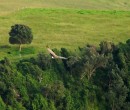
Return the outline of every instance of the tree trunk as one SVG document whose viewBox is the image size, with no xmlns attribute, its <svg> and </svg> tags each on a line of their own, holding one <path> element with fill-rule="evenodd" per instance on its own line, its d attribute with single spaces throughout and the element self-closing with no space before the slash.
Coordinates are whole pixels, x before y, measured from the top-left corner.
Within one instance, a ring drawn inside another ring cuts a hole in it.
<svg viewBox="0 0 130 110">
<path fill-rule="evenodd" d="M 21 52 L 21 43 L 19 46 L 19 52 Z"/>
</svg>

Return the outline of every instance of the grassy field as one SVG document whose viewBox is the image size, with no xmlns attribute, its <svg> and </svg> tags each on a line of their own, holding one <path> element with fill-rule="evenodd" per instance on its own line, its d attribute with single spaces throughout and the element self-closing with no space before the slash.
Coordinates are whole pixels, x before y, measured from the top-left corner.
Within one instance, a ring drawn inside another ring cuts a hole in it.
<svg viewBox="0 0 130 110">
<path fill-rule="evenodd" d="M 46 52 L 45 50 L 45 46 L 48 45 L 52 48 L 59 48 L 64 47 L 72 51 L 76 50 L 79 46 L 83 46 L 88 43 L 95 45 L 97 45 L 103 40 L 107 41 L 111 41 L 115 43 L 121 42 L 125 42 L 126 40 L 130 38 L 130 12 L 124 10 L 129 10 L 130 1 L 124 0 L 112 0 L 108 1 L 104 0 L 70 0 L 72 1 L 64 0 L 36 0 L 38 1 L 32 0 L 20 0 L 18 1 L 14 0 L 8 1 L 10 0 L 0 0 L 0 23 L 1 21 L 0 30 L 0 59 L 6 56 L 12 59 L 20 59 L 18 51 L 17 53 L 18 47 L 15 45 L 10 45 L 8 41 L 9 36 L 8 34 L 10 30 L 12 25 L 17 24 L 24 24 L 29 26 L 32 30 L 34 37 L 34 39 L 31 45 L 23 45 L 22 57 L 29 57 L 42 51 Z M 117 10 L 119 11 L 114 11 L 113 9 Z"/>
<path fill-rule="evenodd" d="M 31 45 L 27 45 L 23 47 L 26 51 L 26 47 L 32 49 L 32 54 L 37 53 L 40 51 L 44 51 L 45 50 L 45 46 L 48 45 L 53 48 L 58 48 L 64 47 L 68 49 L 73 50 L 78 48 L 78 46 L 82 46 L 88 43 L 92 44 L 97 45 L 103 40 L 107 41 L 111 41 L 115 43 L 121 42 L 125 42 L 126 40 L 130 38 L 130 12 L 126 11 L 95 11 L 64 9 L 42 9 L 38 8 L 40 9 L 26 9 L 15 12 L 5 16 L 1 16 L 0 19 L 1 24 L 0 29 L 0 40 L 1 50 L 3 49 L 3 51 L 1 51 L 0 50 L 1 57 L 6 56 L 6 55 L 10 49 L 10 48 L 16 50 L 18 46 L 11 46 L 8 41 L 9 35 L 8 35 L 11 26 L 18 23 L 28 25 L 32 30 L 34 37 L 34 39 Z M 11 55 L 17 55 L 15 52 Z M 9 56 L 11 56 L 10 53 Z"/>
<path fill-rule="evenodd" d="M 23 8 L 27 7 L 36 8 L 66 8 L 81 9 L 98 10 L 130 10 L 130 1 L 128 0 L 0 0 L 0 14 L 5 14 L 16 11 Z"/>
</svg>

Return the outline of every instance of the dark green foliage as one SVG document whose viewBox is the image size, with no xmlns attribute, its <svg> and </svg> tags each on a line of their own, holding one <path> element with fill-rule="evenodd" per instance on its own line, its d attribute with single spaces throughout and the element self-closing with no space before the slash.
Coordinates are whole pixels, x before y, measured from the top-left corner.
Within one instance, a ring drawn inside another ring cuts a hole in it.
<svg viewBox="0 0 130 110">
<path fill-rule="evenodd" d="M 20 52 L 21 50 L 21 44 L 30 44 L 32 42 L 33 38 L 32 32 L 30 28 L 28 26 L 20 24 L 16 24 L 13 26 L 11 26 L 11 29 L 9 33 L 10 37 L 9 38 L 9 42 L 12 44 L 19 44 L 20 46 Z"/>
<path fill-rule="evenodd" d="M 52 49 L 59 55 L 64 56 L 68 58 L 67 60 L 53 59 L 49 56 L 43 53 L 39 53 L 36 58 L 24 59 L 14 63 L 11 63 L 9 59 L 5 58 L 0 61 L 0 109 L 5 110 L 91 110 L 89 109 L 96 110 L 130 110 L 130 52 L 129 39 L 126 44 L 120 43 L 119 45 L 115 45 L 109 42 L 100 42 L 100 48 L 97 49 L 94 45 L 88 45 L 80 49 L 80 54 L 76 53 L 71 53 L 66 50 L 68 49 L 62 48 L 60 52 L 56 49 Z"/>
<path fill-rule="evenodd" d="M 107 60 L 106 56 L 105 58 L 103 54 L 99 54 L 96 49 L 96 48 L 92 46 L 91 48 L 91 46 L 87 46 L 83 48 L 82 47 L 81 54 L 82 52 L 81 57 L 72 57 L 69 59 L 67 63 L 69 68 L 70 68 L 70 70 L 73 74 L 74 72 L 76 76 L 77 74 L 82 80 L 86 75 L 88 79 L 89 80 L 98 68 L 105 67 L 106 62 L 107 64 Z"/>
<path fill-rule="evenodd" d="M 7 89 L 6 84 L 4 82 L 0 81 L 0 94 L 2 95 Z"/>
<path fill-rule="evenodd" d="M 108 55 L 107 54 L 112 52 L 114 48 L 114 44 L 110 42 L 104 41 L 103 41 L 98 45 L 100 45 L 101 53 L 102 54 Z"/>
<path fill-rule="evenodd" d="M 6 110 L 6 105 L 3 101 L 1 97 L 0 98 L 0 110 Z"/>
<path fill-rule="evenodd" d="M 126 42 L 130 47 L 130 40 L 129 38 Z"/>
<path fill-rule="evenodd" d="M 37 95 L 34 95 L 31 101 L 31 109 L 34 110 L 49 110 L 50 109 L 51 110 L 49 106 L 48 107 L 48 103 L 46 99 L 40 94 L 35 94 Z"/>
<path fill-rule="evenodd" d="M 67 65 L 68 69 L 72 75 L 73 73 L 75 77 L 75 75 L 79 75 L 79 73 L 80 73 L 82 69 L 82 65 L 80 59 L 80 57 L 77 57 L 73 56 L 72 58 L 71 56 L 67 62 Z"/>
<path fill-rule="evenodd" d="M 69 58 L 70 55 L 68 51 L 66 50 L 68 49 L 62 48 L 61 49 L 61 56 L 63 56 L 69 59 L 70 57 Z M 70 70 L 67 64 L 67 60 L 63 60 L 63 62 L 65 69 L 69 71 Z"/>
<path fill-rule="evenodd" d="M 41 69 L 42 67 L 42 70 L 48 69 L 50 67 L 51 63 L 51 62 L 50 58 L 43 53 L 39 53 L 37 57 L 37 64 L 38 64 Z"/>
<path fill-rule="evenodd" d="M 38 66 L 33 64 L 29 62 L 21 62 L 18 64 L 18 68 L 22 74 L 26 76 L 28 74 L 32 75 L 32 77 L 40 82 L 41 82 L 42 78 L 43 72 Z"/>
<path fill-rule="evenodd" d="M 10 36 L 9 41 L 11 44 L 28 44 L 32 42 L 33 36 L 31 30 L 28 26 L 20 24 L 16 24 L 13 26 L 11 26 L 11 29 L 9 33 Z"/>
<path fill-rule="evenodd" d="M 48 86 L 43 88 L 43 93 L 45 96 L 46 97 L 51 99 L 58 100 L 58 99 L 61 100 L 59 99 L 64 98 L 65 94 L 64 96 L 65 92 L 65 89 L 63 83 L 61 81 L 57 81 L 52 84 L 46 85 Z"/>
<path fill-rule="evenodd" d="M 125 101 L 127 97 L 128 89 L 124 84 L 123 80 L 119 75 L 119 73 L 117 73 L 113 70 L 111 74 L 110 73 L 111 77 L 111 80 L 110 78 L 111 82 L 110 81 L 109 86 L 107 96 L 106 95 L 109 104 L 108 108 L 112 109 L 121 110 L 124 108 Z"/>
</svg>

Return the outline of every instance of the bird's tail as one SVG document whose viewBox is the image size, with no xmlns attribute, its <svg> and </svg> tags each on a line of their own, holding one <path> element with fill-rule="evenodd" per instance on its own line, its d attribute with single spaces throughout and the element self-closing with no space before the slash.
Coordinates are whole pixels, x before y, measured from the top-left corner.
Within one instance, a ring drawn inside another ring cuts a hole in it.
<svg viewBox="0 0 130 110">
<path fill-rule="evenodd" d="M 67 60 L 68 58 L 60 56 L 57 56 L 61 59 L 63 59 Z"/>
</svg>

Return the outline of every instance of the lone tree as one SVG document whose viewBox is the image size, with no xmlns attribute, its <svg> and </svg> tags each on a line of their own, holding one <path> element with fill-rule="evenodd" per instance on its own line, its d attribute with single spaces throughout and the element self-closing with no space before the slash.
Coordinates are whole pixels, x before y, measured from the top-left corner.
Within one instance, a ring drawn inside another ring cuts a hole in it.
<svg viewBox="0 0 130 110">
<path fill-rule="evenodd" d="M 10 37 L 9 38 L 9 42 L 12 44 L 19 44 L 19 51 L 21 51 L 21 45 L 24 44 L 30 44 L 32 42 L 33 38 L 32 32 L 30 28 L 28 26 L 20 24 L 16 24 L 13 26 L 11 26 L 11 29 L 9 33 Z"/>
</svg>

